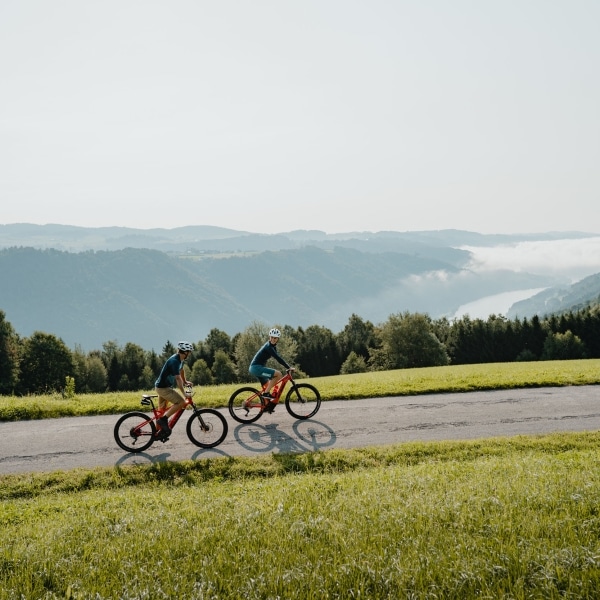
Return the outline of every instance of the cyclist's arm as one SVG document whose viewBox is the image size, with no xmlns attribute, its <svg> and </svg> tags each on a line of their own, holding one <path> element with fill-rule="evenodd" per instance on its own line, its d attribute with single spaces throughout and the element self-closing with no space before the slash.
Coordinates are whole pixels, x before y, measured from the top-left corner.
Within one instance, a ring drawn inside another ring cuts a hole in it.
<svg viewBox="0 0 600 600">
<path fill-rule="evenodd" d="M 183 391 L 183 379 L 180 373 L 178 373 L 175 377 L 176 388 L 177 387 L 182 393 Z"/>
<path fill-rule="evenodd" d="M 273 348 L 273 357 L 283 366 L 287 369 L 290 369 L 291 367 L 285 360 L 284 358 L 280 356 L 278 352 Z"/>
<path fill-rule="evenodd" d="M 188 383 L 186 379 L 182 368 L 181 371 L 175 376 L 176 384 L 178 388 L 185 397 L 185 391 L 184 386 Z"/>
</svg>

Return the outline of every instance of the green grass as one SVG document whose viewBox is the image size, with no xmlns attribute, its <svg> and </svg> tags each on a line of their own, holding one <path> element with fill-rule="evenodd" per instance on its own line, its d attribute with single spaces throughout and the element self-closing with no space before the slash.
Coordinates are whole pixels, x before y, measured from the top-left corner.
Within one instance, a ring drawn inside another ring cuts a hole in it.
<svg viewBox="0 0 600 600">
<path fill-rule="evenodd" d="M 524 362 L 421 368 L 315 378 L 309 380 L 318 388 L 324 401 L 330 400 L 417 394 L 531 387 L 599 384 L 600 380 L 600 359 L 587 360 Z M 57 395 L 0 398 L 0 421 L 122 413 L 139 407 L 141 392 L 115 393 L 79 395 L 72 399 L 64 399 Z M 224 407 L 233 391 L 242 384 L 215 386 L 203 386 L 196 389 L 195 401 L 203 406 Z M 151 389 L 144 393 L 153 393 Z"/>
<path fill-rule="evenodd" d="M 600 593 L 600 476 L 598 466 L 599 432 L 589 432 L 460 442 L 414 443 L 356 450 L 249 458 L 226 458 L 113 469 L 0 477 L 2 540 L 0 544 L 0 598 L 162 598 L 219 599 L 432 598 L 454 599 L 597 598 Z"/>
<path fill-rule="evenodd" d="M 310 600 L 359 598 L 370 599 L 593 599 L 600 597 L 600 431 L 466 441 L 411 443 L 361 449 L 156 463 L 150 465 L 0 476 L 0 600 L 28 599 L 262 599 Z M 600 360 L 431 368 L 312 379 L 326 400 L 518 387 L 598 384 L 600 377 Z M 0 398 L 2 419 L 124 412 L 139 405 L 139 393 L 98 395 L 67 400 L 51 397 Z M 236 386 L 215 386 L 197 391 L 204 405 L 222 406 Z"/>
</svg>

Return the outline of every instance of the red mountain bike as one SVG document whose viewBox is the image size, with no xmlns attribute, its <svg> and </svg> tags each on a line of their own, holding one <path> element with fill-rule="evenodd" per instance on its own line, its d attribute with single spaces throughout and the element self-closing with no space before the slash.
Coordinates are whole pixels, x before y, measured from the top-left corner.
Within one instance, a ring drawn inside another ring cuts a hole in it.
<svg viewBox="0 0 600 600">
<path fill-rule="evenodd" d="M 143 412 L 134 411 L 127 413 L 120 417 L 114 428 L 114 438 L 116 442 L 123 450 L 134 453 L 146 450 L 156 441 L 166 442 L 168 438 L 163 437 L 156 420 L 164 414 L 165 410 L 155 407 L 153 399 L 158 395 L 142 395 L 141 405 L 151 407 L 152 417 Z M 208 408 L 200 408 L 192 401 L 193 391 L 190 385 L 185 390 L 185 406 L 173 414 L 169 420 L 169 427 L 173 429 L 188 406 L 193 411 L 187 423 L 186 430 L 189 439 L 195 445 L 204 448 L 212 448 L 222 443 L 228 433 L 228 423 L 221 413 L 214 409 Z"/>
<path fill-rule="evenodd" d="M 243 387 L 235 391 L 229 399 L 228 407 L 231 417 L 241 423 L 251 423 L 260 418 L 264 412 L 272 412 L 274 408 L 273 404 L 277 405 L 282 397 L 287 383 L 291 382 L 291 387 L 285 397 L 285 407 L 289 414 L 298 419 L 307 419 L 315 415 L 319 410 L 321 403 L 320 393 L 313 385 L 305 383 L 296 383 L 293 378 L 292 373 L 295 369 L 288 369 L 283 377 L 271 391 L 273 396 L 270 407 L 267 400 L 260 396 L 266 388 L 266 384 L 259 390 L 252 387 Z"/>
</svg>

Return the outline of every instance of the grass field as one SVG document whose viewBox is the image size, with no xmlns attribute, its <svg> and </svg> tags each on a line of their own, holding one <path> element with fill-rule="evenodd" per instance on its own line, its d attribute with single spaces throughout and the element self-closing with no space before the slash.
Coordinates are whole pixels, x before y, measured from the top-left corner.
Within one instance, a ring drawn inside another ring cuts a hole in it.
<svg viewBox="0 0 600 600">
<path fill-rule="evenodd" d="M 448 599 L 493 598 L 598 598 L 600 593 L 600 473 L 598 462 L 598 432 L 476 441 L 394 445 L 389 447 L 299 455 L 275 455 L 258 459 L 228 458 L 130 468 L 1 477 L 0 598 L 191 598 L 206 599 L 441 598 Z"/>
<path fill-rule="evenodd" d="M 133 467 L 0 476 L 1 524 L 0 559 L 0 600 L 77 598 L 94 599 L 316 599 L 575 599 L 600 597 L 600 431 L 464 441 L 401 444 L 344 451 L 338 450 L 301 454 L 278 454 L 257 458 L 221 458 Z M 350 397 L 359 388 L 364 396 L 422 393 L 530 385 L 577 385 L 598 383 L 599 361 L 574 361 L 417 370 L 336 378 L 311 379 L 327 399 Z M 41 405 L 64 400 L 34 398 Z M 139 395 L 130 395 L 136 407 Z"/>
</svg>

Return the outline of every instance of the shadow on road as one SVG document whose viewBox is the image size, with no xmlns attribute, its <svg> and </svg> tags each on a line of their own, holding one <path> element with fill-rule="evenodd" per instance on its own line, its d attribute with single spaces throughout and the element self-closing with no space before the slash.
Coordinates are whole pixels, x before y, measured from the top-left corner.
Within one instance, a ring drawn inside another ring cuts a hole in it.
<svg viewBox="0 0 600 600">
<path fill-rule="evenodd" d="M 315 451 L 335 444 L 337 438 L 335 432 L 327 425 L 321 422 L 308 419 L 296 421 L 292 428 L 293 436 L 279 429 L 278 424 L 260 425 L 254 423 L 238 425 L 233 431 L 234 438 L 241 448 L 248 452 L 259 454 L 275 451 L 281 453 L 301 453 Z M 138 453 L 126 453 L 116 461 L 115 466 L 126 466 L 156 464 L 168 462 L 171 457 L 171 452 L 165 452 L 155 455 L 144 452 Z M 190 459 L 195 460 L 231 456 L 232 454 L 218 448 L 199 449 L 192 454 Z"/>
<path fill-rule="evenodd" d="M 271 452 L 275 450 L 286 453 L 314 451 L 334 444 L 336 439 L 335 432 L 328 426 L 312 419 L 294 422 L 293 431 L 298 439 L 278 429 L 278 424 L 271 424 L 264 426 L 256 424 L 240 425 L 236 427 L 233 433 L 236 440 L 242 447 L 249 451 L 259 453 Z"/>
</svg>

